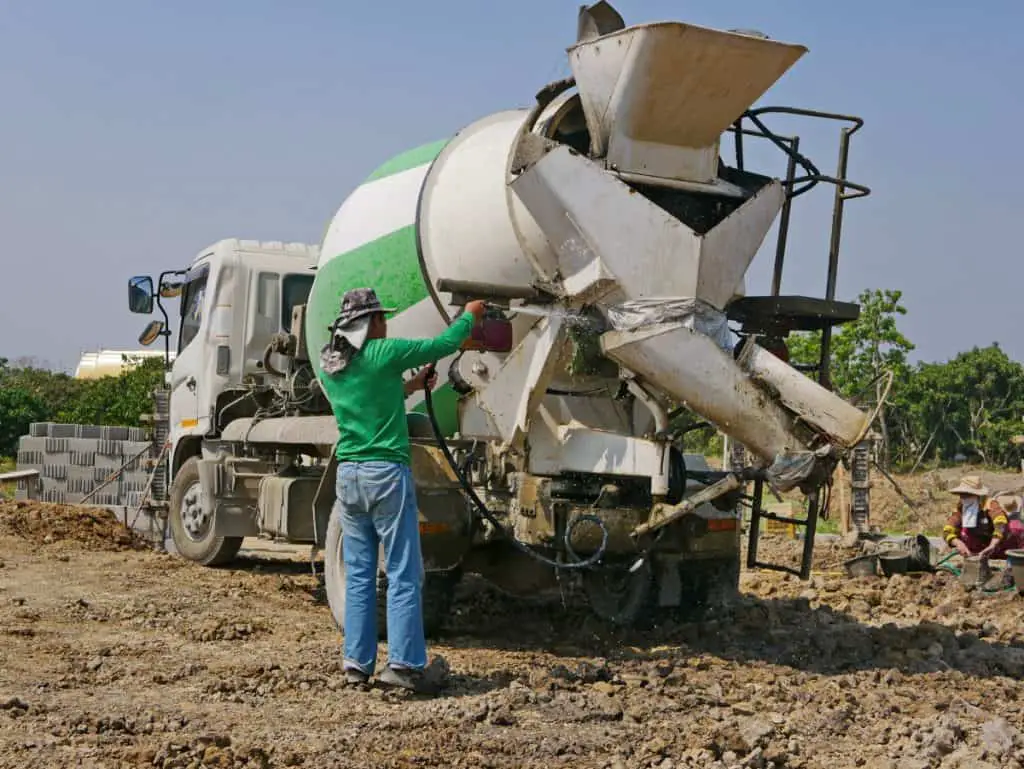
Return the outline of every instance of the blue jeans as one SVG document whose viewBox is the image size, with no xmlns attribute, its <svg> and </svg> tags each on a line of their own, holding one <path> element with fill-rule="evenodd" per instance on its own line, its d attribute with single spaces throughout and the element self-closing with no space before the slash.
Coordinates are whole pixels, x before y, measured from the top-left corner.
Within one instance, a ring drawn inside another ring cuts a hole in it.
<svg viewBox="0 0 1024 769">
<path fill-rule="evenodd" d="M 355 667 L 369 675 L 374 671 L 377 653 L 377 595 L 376 582 L 379 546 L 383 547 L 386 574 L 388 579 L 387 600 L 388 647 L 389 665 L 400 668 L 423 668 L 426 664 L 426 648 L 423 625 L 422 588 L 424 577 L 414 483 L 410 467 L 402 464 L 382 462 L 343 462 L 338 466 L 336 496 L 343 533 L 343 556 L 346 572 L 344 623 L 344 655 L 346 668 Z"/>
</svg>

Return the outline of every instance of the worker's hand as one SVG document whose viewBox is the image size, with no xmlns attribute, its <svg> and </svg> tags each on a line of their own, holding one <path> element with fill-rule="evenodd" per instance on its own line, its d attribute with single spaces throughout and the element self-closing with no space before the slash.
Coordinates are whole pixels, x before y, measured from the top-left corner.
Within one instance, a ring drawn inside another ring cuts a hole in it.
<svg viewBox="0 0 1024 769">
<path fill-rule="evenodd" d="M 990 544 L 985 547 L 978 555 L 983 559 L 988 559 L 995 551 L 998 544 L 998 540 L 993 540 Z"/>
<path fill-rule="evenodd" d="M 405 391 L 408 396 L 415 392 L 429 387 L 432 391 L 436 384 L 437 378 L 436 369 L 432 366 L 426 366 L 421 369 L 409 380 L 405 384 Z"/>
<path fill-rule="evenodd" d="M 971 554 L 969 549 L 965 543 L 958 538 L 954 540 L 952 544 L 960 555 L 964 557 L 969 557 Z"/>
<path fill-rule="evenodd" d="M 486 303 L 480 299 L 468 302 L 465 306 L 465 311 L 473 315 L 478 324 L 484 316 L 486 309 Z"/>
</svg>

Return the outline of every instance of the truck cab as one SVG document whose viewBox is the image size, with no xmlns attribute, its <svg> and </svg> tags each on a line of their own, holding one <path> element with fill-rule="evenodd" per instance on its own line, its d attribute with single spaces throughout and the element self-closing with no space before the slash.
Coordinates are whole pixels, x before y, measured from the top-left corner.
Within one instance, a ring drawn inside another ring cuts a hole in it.
<svg viewBox="0 0 1024 769">
<path fill-rule="evenodd" d="M 276 375 L 281 356 L 267 352 L 275 335 L 290 332 L 294 307 L 306 303 L 313 281 L 320 248 L 307 244 L 224 239 L 199 251 L 185 269 L 162 272 L 155 284 L 151 276 L 136 276 L 129 280 L 129 305 L 133 313 L 149 314 L 158 309 L 164 319 L 151 321 L 138 340 L 145 346 L 163 337 L 170 367 L 165 381 L 170 391 L 167 451 L 169 480 L 190 457 L 201 455 L 202 439 L 216 437 L 231 418 L 258 414 L 261 405 L 254 393 Z M 162 300 L 179 298 L 176 355 L 170 366 L 172 323 Z"/>
</svg>

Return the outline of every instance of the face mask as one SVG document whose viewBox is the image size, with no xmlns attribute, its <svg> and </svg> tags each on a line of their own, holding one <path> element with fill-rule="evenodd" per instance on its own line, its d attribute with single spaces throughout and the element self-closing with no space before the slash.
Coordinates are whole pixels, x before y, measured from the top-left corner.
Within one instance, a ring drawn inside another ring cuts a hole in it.
<svg viewBox="0 0 1024 769">
<path fill-rule="evenodd" d="M 964 497 L 962 504 L 963 527 L 968 528 L 972 528 L 977 525 L 977 521 L 979 510 L 979 500 L 975 497 Z"/>
</svg>

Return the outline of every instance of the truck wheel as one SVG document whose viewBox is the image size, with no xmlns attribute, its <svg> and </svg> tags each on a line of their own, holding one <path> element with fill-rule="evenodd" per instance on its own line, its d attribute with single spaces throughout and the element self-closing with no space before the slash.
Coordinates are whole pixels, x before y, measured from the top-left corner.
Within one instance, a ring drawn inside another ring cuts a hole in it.
<svg viewBox="0 0 1024 769">
<path fill-rule="evenodd" d="M 591 609 L 602 619 L 616 625 L 627 627 L 646 627 L 653 619 L 656 597 L 655 582 L 652 568 L 646 558 L 636 571 L 630 571 L 634 560 L 603 564 L 592 570 L 585 570 L 582 575 L 582 585 Z"/>
<path fill-rule="evenodd" d="M 231 561 L 241 547 L 243 537 L 214 536 L 213 512 L 203 509 L 198 469 L 199 457 L 192 457 L 185 462 L 176 474 L 170 490 L 169 501 L 169 526 L 175 547 L 180 554 L 187 559 L 205 566 L 223 565 Z"/>
<path fill-rule="evenodd" d="M 703 620 L 712 608 L 723 605 L 734 599 L 738 594 L 740 570 L 739 557 L 732 559 L 724 559 L 679 568 L 682 587 L 682 599 L 680 605 L 671 610 L 677 620 L 691 622 Z"/>
<path fill-rule="evenodd" d="M 343 535 L 340 517 L 332 513 L 327 531 L 324 552 L 324 577 L 326 594 L 334 625 L 344 634 L 345 588 L 345 566 L 343 556 Z M 434 637 L 441 630 L 450 611 L 455 589 L 461 577 L 461 573 L 458 569 L 446 572 L 428 572 L 423 587 L 424 630 L 427 637 Z M 384 570 L 379 568 L 377 575 L 377 624 L 379 636 L 384 640 L 387 636 L 386 599 L 387 579 Z"/>
</svg>

